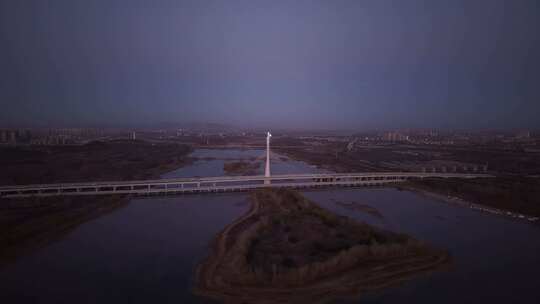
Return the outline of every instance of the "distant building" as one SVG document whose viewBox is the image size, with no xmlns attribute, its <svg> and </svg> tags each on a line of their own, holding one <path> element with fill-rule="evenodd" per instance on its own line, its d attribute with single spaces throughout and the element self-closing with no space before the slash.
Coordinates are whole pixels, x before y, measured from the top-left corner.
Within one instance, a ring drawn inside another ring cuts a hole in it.
<svg viewBox="0 0 540 304">
<path fill-rule="evenodd" d="M 387 141 L 395 142 L 402 141 L 407 141 L 409 140 L 409 136 L 396 132 L 389 132 L 384 135 L 384 139 Z"/>
</svg>

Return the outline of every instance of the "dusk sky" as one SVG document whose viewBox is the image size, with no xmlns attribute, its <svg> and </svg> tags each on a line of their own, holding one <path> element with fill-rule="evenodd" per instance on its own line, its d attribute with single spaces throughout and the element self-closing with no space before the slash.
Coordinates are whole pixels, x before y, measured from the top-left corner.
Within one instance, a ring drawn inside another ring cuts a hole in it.
<svg viewBox="0 0 540 304">
<path fill-rule="evenodd" d="M 439 127 L 459 128 L 540 128 L 540 1 L 534 0 L 370 1 L 168 1 L 56 0 L 44 1 L 0 0 L 0 124 L 32 123 L 48 124 L 125 124 L 175 122 L 211 122 L 250 126 L 308 128 Z"/>
</svg>

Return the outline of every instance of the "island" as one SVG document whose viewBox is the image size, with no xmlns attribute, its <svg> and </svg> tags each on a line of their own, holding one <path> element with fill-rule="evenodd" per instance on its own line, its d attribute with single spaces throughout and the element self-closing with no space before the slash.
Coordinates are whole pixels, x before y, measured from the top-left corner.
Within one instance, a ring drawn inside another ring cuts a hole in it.
<svg viewBox="0 0 540 304">
<path fill-rule="evenodd" d="M 443 268 L 449 264 L 450 256 L 446 251 L 435 248 L 409 236 L 379 229 L 346 217 L 336 215 L 310 201 L 294 190 L 267 188 L 251 193 L 251 205 L 248 212 L 224 228 L 213 241 L 211 254 L 196 268 L 194 293 L 227 303 L 300 303 L 309 302 L 318 303 L 349 296 L 356 296 L 362 292 L 381 288 Z"/>
</svg>

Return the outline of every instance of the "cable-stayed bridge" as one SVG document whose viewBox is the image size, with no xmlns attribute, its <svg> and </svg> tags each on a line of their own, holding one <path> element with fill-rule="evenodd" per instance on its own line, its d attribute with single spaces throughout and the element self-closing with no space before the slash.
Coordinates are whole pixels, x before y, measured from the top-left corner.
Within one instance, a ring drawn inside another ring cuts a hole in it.
<svg viewBox="0 0 540 304">
<path fill-rule="evenodd" d="M 341 186 L 342 187 L 377 186 L 403 182 L 411 179 L 426 178 L 470 178 L 491 177 L 487 174 L 457 173 L 391 172 L 334 173 L 312 174 L 292 174 L 270 175 L 270 133 L 267 133 L 267 144 L 265 174 L 258 176 L 234 176 L 187 178 L 177 178 L 135 181 L 97 182 L 4 186 L 0 186 L 0 197 L 20 197 L 43 196 L 74 195 L 113 195 L 117 194 L 130 195 L 160 195 L 194 193 L 209 193 L 247 191 L 260 188 L 269 187 L 308 188 Z"/>
<path fill-rule="evenodd" d="M 167 179 L 136 181 L 100 182 L 30 185 L 18 186 L 8 186 L 0 187 L 0 197 L 18 197 L 41 196 L 70 195 L 100 195 L 123 194 L 146 195 L 158 195 L 192 193 L 208 193 L 246 191 L 266 187 L 309 188 L 337 186 L 346 187 L 369 186 L 378 186 L 402 182 L 412 179 L 436 177 L 441 178 L 470 178 L 491 177 L 485 174 L 447 173 L 379 172 L 365 173 L 317 174 L 297 174 L 275 175 L 268 177 L 262 176 L 214 177 Z"/>
</svg>

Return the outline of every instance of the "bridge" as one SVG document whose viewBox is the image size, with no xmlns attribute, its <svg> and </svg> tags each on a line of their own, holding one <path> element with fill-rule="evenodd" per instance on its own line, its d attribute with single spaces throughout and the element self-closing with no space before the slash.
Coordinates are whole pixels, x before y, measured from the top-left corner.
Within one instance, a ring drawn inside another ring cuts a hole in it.
<svg viewBox="0 0 540 304">
<path fill-rule="evenodd" d="M 266 145 L 266 157 L 265 174 L 260 176 L 212 177 L 188 178 L 180 178 L 134 181 L 100 182 L 67 183 L 61 184 L 20 185 L 0 187 L 0 198 L 7 197 L 57 196 L 76 195 L 160 195 L 175 194 L 247 191 L 267 187 L 306 188 L 337 186 L 347 187 L 370 186 L 378 186 L 406 181 L 411 179 L 426 178 L 468 178 L 491 177 L 487 174 L 463 173 L 387 172 L 351 173 L 298 174 L 270 175 L 270 141 L 271 135 L 268 131 Z"/>
<path fill-rule="evenodd" d="M 262 176 L 212 177 L 190 178 L 181 178 L 135 181 L 101 182 L 95 182 L 31 185 L 9 186 L 0 187 L 0 197 L 20 197 L 43 196 L 72 195 L 109 195 L 120 194 L 143 195 L 156 195 L 223 192 L 230 192 L 247 191 L 264 187 L 311 188 L 335 186 L 347 187 L 370 186 L 378 186 L 392 184 L 420 178 L 470 178 L 491 177 L 486 174 L 444 173 L 387 172 L 372 172 L 368 173 L 353 173 L 303 174 L 297 174 Z"/>
</svg>

